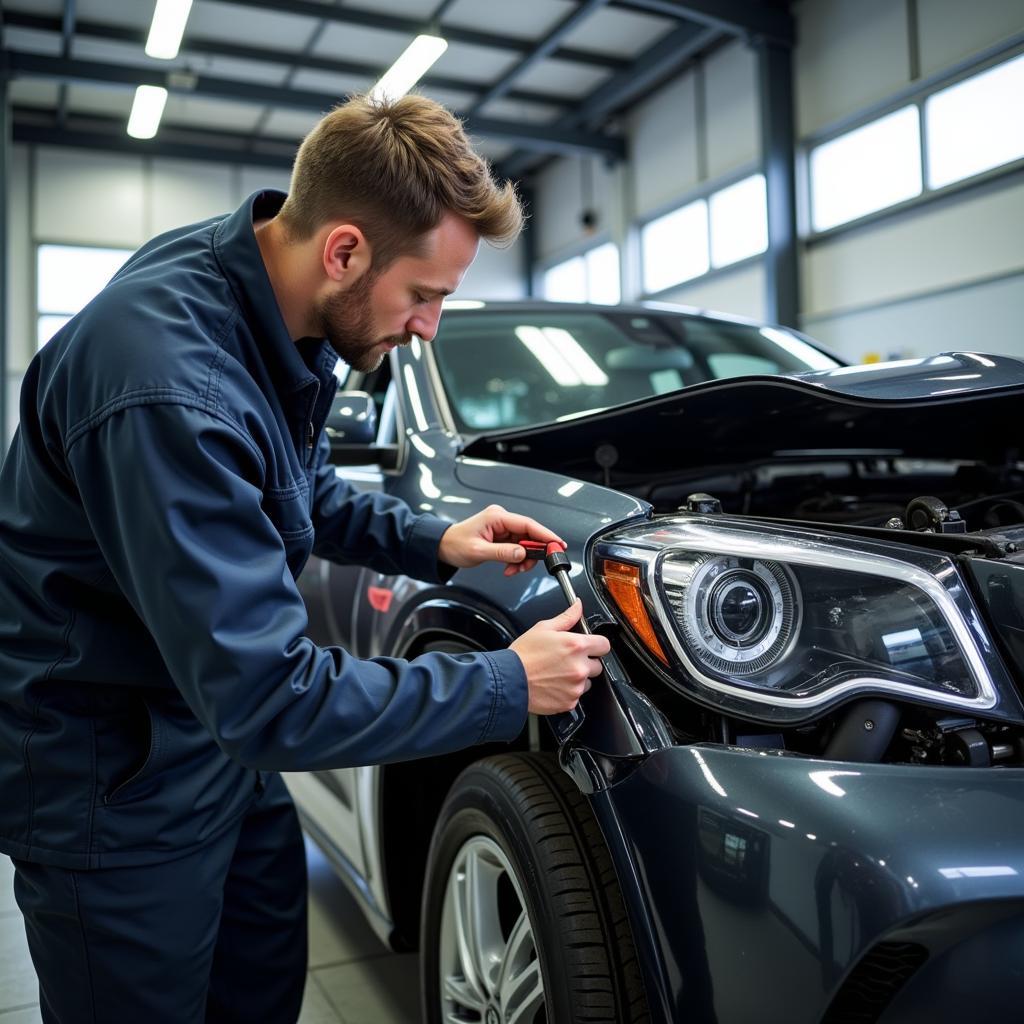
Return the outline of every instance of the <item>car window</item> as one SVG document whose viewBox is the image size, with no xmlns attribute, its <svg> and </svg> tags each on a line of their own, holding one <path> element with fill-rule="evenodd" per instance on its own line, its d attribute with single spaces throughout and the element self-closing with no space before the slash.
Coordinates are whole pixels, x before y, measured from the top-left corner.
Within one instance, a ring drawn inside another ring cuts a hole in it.
<svg viewBox="0 0 1024 1024">
<path fill-rule="evenodd" d="M 746 375 L 775 374 L 779 372 L 779 366 L 771 360 L 759 356 L 731 353 L 714 353 L 708 356 L 708 361 L 716 378 L 727 378 Z"/>
<path fill-rule="evenodd" d="M 433 350 L 457 425 L 466 432 L 501 430 L 569 418 L 593 411 L 661 395 L 703 381 L 740 375 L 788 373 L 835 367 L 840 364 L 797 335 L 784 330 L 674 313 L 558 311 L 477 311 L 447 317 L 442 323 Z"/>
</svg>

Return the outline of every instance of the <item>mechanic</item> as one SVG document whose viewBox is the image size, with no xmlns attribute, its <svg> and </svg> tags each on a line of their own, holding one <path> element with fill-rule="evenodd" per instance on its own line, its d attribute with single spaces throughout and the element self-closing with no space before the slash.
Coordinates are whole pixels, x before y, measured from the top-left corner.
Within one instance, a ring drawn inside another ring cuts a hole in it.
<svg viewBox="0 0 1024 1024">
<path fill-rule="evenodd" d="M 509 243 L 521 230 L 522 210 L 511 184 L 499 187 L 450 112 L 423 97 L 408 96 L 388 104 L 357 97 L 323 117 L 298 150 L 289 193 L 257 192 L 233 214 L 162 234 L 136 252 L 101 293 L 39 352 L 24 377 L 18 429 L 0 475 L 0 848 L 15 861 L 15 890 L 40 984 L 43 1021 L 188 1024 L 201 1021 L 290 1022 L 298 1017 L 306 973 L 306 868 L 300 824 L 278 771 L 315 771 L 430 756 L 520 735 L 528 711 L 545 715 L 573 708 L 608 649 L 607 639 L 568 632 L 582 614 L 579 604 L 495 652 L 361 661 L 339 648 L 319 648 L 306 636 L 307 614 L 294 580 L 310 555 L 442 583 L 457 569 L 503 561 L 506 575 L 533 567 L 517 539 L 559 540 L 547 527 L 495 506 L 454 525 L 380 494 L 356 493 L 333 473 L 323 428 L 335 390 L 337 357 L 359 370 L 373 370 L 393 346 L 435 336 L 443 297 L 455 290 L 484 239 Z"/>
</svg>

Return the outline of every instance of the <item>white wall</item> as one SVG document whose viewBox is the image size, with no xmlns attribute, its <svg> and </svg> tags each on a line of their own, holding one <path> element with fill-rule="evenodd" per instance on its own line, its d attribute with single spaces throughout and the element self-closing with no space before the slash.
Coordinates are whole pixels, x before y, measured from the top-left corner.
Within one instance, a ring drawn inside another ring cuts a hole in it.
<svg viewBox="0 0 1024 1024">
<path fill-rule="evenodd" d="M 853 361 L 869 355 L 923 355 L 960 346 L 1024 354 L 1024 241 L 1024 184 L 1020 175 L 1007 177 L 801 246 L 801 325 Z M 677 205 L 682 198 L 758 159 L 760 150 L 756 63 L 753 51 L 737 40 L 673 80 L 630 112 L 625 120 L 630 154 L 629 166 L 603 175 L 604 218 L 619 228 L 609 236 L 622 245 L 624 298 L 637 296 L 636 246 L 625 245 L 629 226 Z M 893 0 L 800 0 L 794 5 L 798 43 L 793 55 L 797 131 L 801 137 L 883 101 L 911 82 L 910 24 L 906 2 Z M 916 0 L 918 75 L 936 74 L 1024 30 L 1024 0 L 972 0 L 968 18 L 962 0 Z M 588 241 L 577 225 L 581 205 L 579 160 L 562 159 L 548 166 L 538 180 L 536 216 L 542 241 L 539 260 L 548 264 L 580 250 Z M 765 310 L 763 266 L 748 264 L 682 285 L 657 298 L 760 318 Z"/>
<path fill-rule="evenodd" d="M 610 169 L 604 160 L 596 157 L 574 157 L 556 160 L 542 171 L 536 192 L 535 207 L 532 213 L 532 228 L 536 233 L 538 259 L 542 264 L 554 261 L 564 255 L 572 255 L 574 250 L 598 236 L 609 236 L 618 241 L 623 200 L 622 168 Z M 581 216 L 587 207 L 597 214 L 595 231 L 588 231 L 581 222 Z"/>
<path fill-rule="evenodd" d="M 526 272 L 522 243 L 518 242 L 511 247 L 501 248 L 482 242 L 475 260 L 469 269 L 456 294 L 460 298 L 495 299 L 513 299 L 526 297 Z"/>
<path fill-rule="evenodd" d="M 639 273 L 626 254 L 630 251 L 630 227 L 640 219 L 649 219 L 673 205 L 680 196 L 708 181 L 734 172 L 756 160 L 759 150 L 756 67 L 753 51 L 738 41 L 719 49 L 698 68 L 686 71 L 629 112 L 625 122 L 630 159 L 627 164 L 610 168 L 597 158 L 564 158 L 552 162 L 542 171 L 537 184 L 534 217 L 538 233 L 538 259 L 543 266 L 552 264 L 598 242 L 610 239 L 619 244 L 622 255 L 622 294 L 625 301 L 639 297 Z M 714 275 L 713 279 L 687 284 L 657 298 L 758 317 L 764 313 L 763 272 L 748 266 Z M 589 159 L 594 203 L 600 218 L 595 234 L 589 236 L 578 221 L 585 204 L 582 194 L 582 166 Z"/>
</svg>

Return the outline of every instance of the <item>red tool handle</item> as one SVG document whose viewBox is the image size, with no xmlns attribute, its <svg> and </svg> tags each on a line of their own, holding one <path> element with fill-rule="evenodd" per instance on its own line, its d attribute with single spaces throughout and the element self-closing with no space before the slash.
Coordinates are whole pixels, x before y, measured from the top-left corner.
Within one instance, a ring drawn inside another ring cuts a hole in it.
<svg viewBox="0 0 1024 1024">
<path fill-rule="evenodd" d="M 516 542 L 527 551 L 528 557 L 530 554 L 544 556 L 556 551 L 560 552 L 565 550 L 566 544 L 557 541 L 547 542 L 548 543 L 526 539 Z"/>
</svg>

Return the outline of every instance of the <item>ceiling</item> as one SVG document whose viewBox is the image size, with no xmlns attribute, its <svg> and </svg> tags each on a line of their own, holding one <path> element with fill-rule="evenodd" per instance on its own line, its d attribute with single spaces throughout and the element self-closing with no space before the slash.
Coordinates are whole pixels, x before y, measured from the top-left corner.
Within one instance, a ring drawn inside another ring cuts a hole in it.
<svg viewBox="0 0 1024 1024">
<path fill-rule="evenodd" d="M 289 167 L 297 144 L 324 112 L 353 92 L 369 89 L 418 32 L 431 31 L 448 39 L 448 49 L 420 82 L 417 90 L 440 101 L 463 117 L 481 152 L 506 175 L 524 176 L 555 154 L 588 153 L 614 159 L 625 157 L 625 144 L 614 118 L 686 64 L 736 36 L 791 45 L 794 30 L 784 0 L 573 0 L 391 0 L 385 5 L 366 0 L 195 0 L 178 57 L 172 61 L 151 60 L 143 51 L 156 0 L 0 0 L 3 41 L 0 74 L 6 64 L 14 140 Z M 158 137 L 142 143 L 124 131 L 136 85 L 164 85 L 170 92 Z"/>
</svg>

